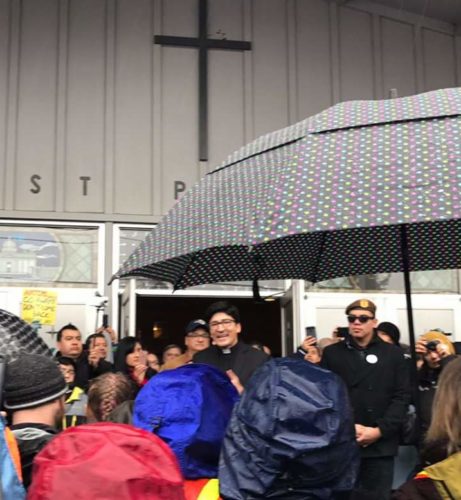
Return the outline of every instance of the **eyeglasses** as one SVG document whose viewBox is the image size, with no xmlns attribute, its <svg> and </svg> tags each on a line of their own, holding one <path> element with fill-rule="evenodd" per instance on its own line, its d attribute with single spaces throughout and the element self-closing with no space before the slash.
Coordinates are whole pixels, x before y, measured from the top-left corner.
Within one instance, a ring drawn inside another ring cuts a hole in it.
<svg viewBox="0 0 461 500">
<path fill-rule="evenodd" d="M 375 319 L 375 318 L 371 316 L 367 316 L 364 314 L 359 315 L 361 316 L 354 316 L 353 314 L 349 314 L 347 317 L 347 321 L 349 321 L 349 323 L 353 323 L 357 320 L 361 321 L 359 322 L 361 323 L 365 323 L 369 320 L 371 319 Z"/>
<path fill-rule="evenodd" d="M 209 334 L 202 333 L 198 333 L 190 332 L 192 333 L 188 333 L 187 336 L 189 338 L 204 338 L 208 339 L 210 338 Z"/>
<path fill-rule="evenodd" d="M 218 321 L 214 321 L 209 323 L 209 327 L 212 328 L 216 328 L 221 325 L 225 327 L 229 326 L 233 323 L 236 323 L 236 320 L 230 319 L 223 319 L 225 320 Z"/>
<path fill-rule="evenodd" d="M 354 323 L 357 319 L 360 323 L 364 324 L 371 320 L 375 318 L 365 315 L 361 315 L 357 316 L 353 315 L 348 315 L 347 318 L 349 323 Z"/>
</svg>

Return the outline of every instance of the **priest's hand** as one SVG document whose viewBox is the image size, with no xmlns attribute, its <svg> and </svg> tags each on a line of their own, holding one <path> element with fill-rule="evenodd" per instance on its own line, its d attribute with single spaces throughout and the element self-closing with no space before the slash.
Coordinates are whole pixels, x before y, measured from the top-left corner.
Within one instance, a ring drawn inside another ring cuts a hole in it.
<svg viewBox="0 0 461 500">
<path fill-rule="evenodd" d="M 241 383 L 239 377 L 233 372 L 234 371 L 230 369 L 226 371 L 226 373 L 232 384 L 236 389 L 240 395 L 243 393 L 244 389 Z"/>
</svg>

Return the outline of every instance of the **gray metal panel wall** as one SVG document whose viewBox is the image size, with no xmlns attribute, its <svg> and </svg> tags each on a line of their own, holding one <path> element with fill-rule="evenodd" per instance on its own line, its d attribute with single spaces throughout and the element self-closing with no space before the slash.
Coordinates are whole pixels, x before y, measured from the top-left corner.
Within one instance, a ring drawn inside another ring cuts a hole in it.
<svg viewBox="0 0 461 500">
<path fill-rule="evenodd" d="M 151 2 L 147 0 L 123 0 L 118 2 L 116 14 L 115 60 L 113 73 L 108 77 L 113 77 L 115 86 L 114 99 L 114 120 L 115 124 L 113 209 L 115 213 L 128 213 L 146 215 L 153 213 L 153 160 L 152 141 L 153 99 L 152 78 L 153 70 L 152 47 L 152 37 L 153 31 Z"/>
<path fill-rule="evenodd" d="M 193 48 L 162 47 L 153 43 L 153 35 L 197 36 L 199 0 L 0 0 L 0 213 L 2 217 L 99 220 L 130 222 L 155 222 L 172 206 L 182 186 L 190 187 L 234 149 L 261 134 L 297 121 L 343 99 L 387 98 L 390 89 L 396 87 L 400 96 L 422 91 L 461 84 L 461 42 L 452 25 L 387 8 L 362 0 L 351 0 L 343 5 L 325 0 L 209 0 L 208 36 L 252 41 L 251 52 L 209 50 L 209 163 L 198 162 L 198 51 Z"/>
<path fill-rule="evenodd" d="M 9 72 L 9 27 L 9 6 L 9 0 L 0 0 L 0 209 L 4 208 L 5 204 L 4 199 L 5 194 L 6 160 L 6 126 L 8 106 L 7 99 L 7 95 Z"/>
<path fill-rule="evenodd" d="M 15 157 L 12 165 L 7 165 L 8 169 L 13 167 L 14 185 L 8 187 L 14 191 L 13 210 L 36 210 L 52 212 L 55 207 L 55 193 L 60 187 L 55 183 L 56 159 L 56 116 L 58 33 L 58 0 L 44 0 L 40 2 L 28 0 L 22 3 L 23 7 L 21 14 L 17 92 L 17 128 Z"/>
</svg>

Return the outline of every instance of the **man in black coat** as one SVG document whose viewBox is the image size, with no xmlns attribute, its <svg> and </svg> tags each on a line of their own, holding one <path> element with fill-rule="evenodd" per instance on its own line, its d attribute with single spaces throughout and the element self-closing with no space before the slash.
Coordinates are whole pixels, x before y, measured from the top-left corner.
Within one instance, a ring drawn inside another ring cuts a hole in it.
<svg viewBox="0 0 461 500">
<path fill-rule="evenodd" d="M 95 349 L 88 351 L 83 350 L 82 336 L 77 327 L 69 323 L 61 328 L 57 334 L 57 346 L 58 350 L 56 357 L 64 356 L 73 359 L 76 365 L 75 385 L 82 388 L 86 391 L 90 380 L 104 373 L 112 371 L 112 365 L 104 359 L 100 353 Z"/>
<path fill-rule="evenodd" d="M 264 352 L 248 346 L 239 340 L 239 335 L 241 331 L 240 315 L 237 307 L 225 301 L 221 301 L 212 304 L 205 313 L 205 319 L 208 323 L 213 345 L 194 355 L 193 363 L 202 363 L 214 366 L 226 373 L 237 390 L 241 393 L 245 384 L 255 370 L 270 357 Z"/>
<path fill-rule="evenodd" d="M 398 447 L 400 428 L 405 419 L 410 397 L 409 375 L 403 351 L 396 346 L 382 341 L 377 334 L 376 328 L 377 322 L 375 317 L 376 307 L 374 303 L 366 299 L 353 302 L 346 309 L 349 326 L 349 334 L 344 341 L 327 347 L 323 353 L 322 366 L 335 372 L 345 381 L 354 413 L 356 439 L 361 451 L 361 464 L 356 490 L 377 500 L 389 498 L 392 485 L 394 460 Z"/>
</svg>

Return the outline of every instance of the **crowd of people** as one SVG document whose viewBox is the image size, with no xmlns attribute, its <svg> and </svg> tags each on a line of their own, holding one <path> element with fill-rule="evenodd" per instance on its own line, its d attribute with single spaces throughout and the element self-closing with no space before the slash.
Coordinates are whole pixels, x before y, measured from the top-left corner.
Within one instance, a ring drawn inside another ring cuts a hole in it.
<svg viewBox="0 0 461 500">
<path fill-rule="evenodd" d="M 118 341 L 112 328 L 101 329 L 84 340 L 77 326 L 67 324 L 58 331 L 54 357 L 25 352 L 6 365 L 3 400 L 8 426 L 19 451 L 22 483 L 29 499 L 85 498 L 110 499 L 146 498 L 159 499 L 337 499 L 364 500 L 461 498 L 461 482 L 455 472 L 461 461 L 461 393 L 461 360 L 457 358 L 454 345 L 441 330 L 429 330 L 416 341 L 416 367 L 409 348 L 401 343 L 399 328 L 390 322 L 378 323 L 376 305 L 363 298 L 346 306 L 347 333 L 335 330 L 329 338 L 306 337 L 295 353 L 283 358 L 273 358 L 267 347 L 257 342 L 250 346 L 241 341 L 242 323 L 237 307 L 225 301 L 213 303 L 201 319 L 191 320 L 185 327 L 184 347 L 174 344 L 166 346 L 161 355 L 144 351 L 140 339 L 129 337 Z M 402 445 L 416 447 L 419 458 L 406 483 L 393 491 L 394 458 Z"/>
</svg>

